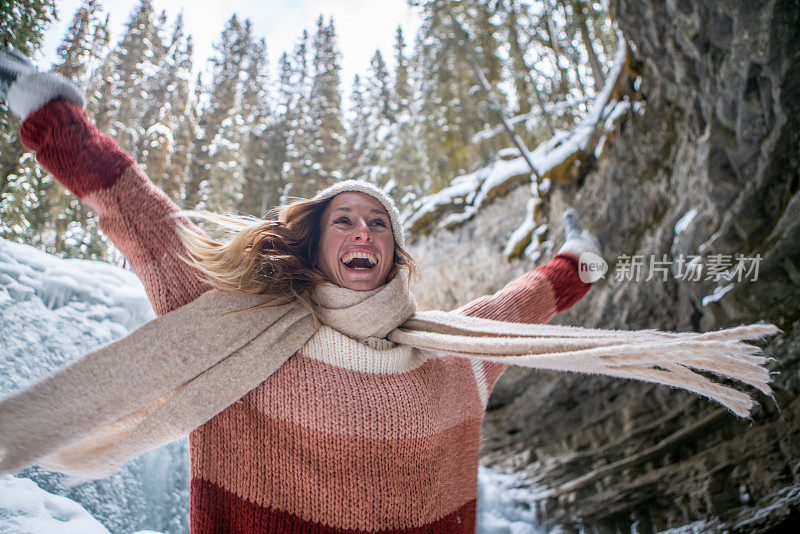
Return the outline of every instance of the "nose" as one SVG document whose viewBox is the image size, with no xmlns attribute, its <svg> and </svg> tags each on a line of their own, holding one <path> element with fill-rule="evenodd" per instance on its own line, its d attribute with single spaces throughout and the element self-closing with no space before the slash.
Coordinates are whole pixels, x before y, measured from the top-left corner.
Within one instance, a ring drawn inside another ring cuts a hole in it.
<svg viewBox="0 0 800 534">
<path fill-rule="evenodd" d="M 350 238 L 357 242 L 373 242 L 373 236 L 369 227 L 368 223 L 363 219 L 359 219 L 356 223 L 352 234 Z"/>
</svg>

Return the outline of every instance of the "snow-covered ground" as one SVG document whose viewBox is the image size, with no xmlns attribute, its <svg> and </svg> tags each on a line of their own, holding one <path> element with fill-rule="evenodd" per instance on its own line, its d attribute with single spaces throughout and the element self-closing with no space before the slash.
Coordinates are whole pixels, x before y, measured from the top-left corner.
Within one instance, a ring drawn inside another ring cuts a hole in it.
<svg viewBox="0 0 800 534">
<path fill-rule="evenodd" d="M 5 395 L 92 348 L 118 338 L 154 317 L 143 288 L 133 273 L 101 262 L 59 259 L 29 247 L 0 239 L 0 396 Z M 35 467 L 28 468 L 17 475 L 0 477 L 0 532 L 7 534 L 114 533 L 183 533 L 188 531 L 189 476 L 187 439 L 183 439 L 143 455 L 127 464 L 112 477 L 72 486 L 65 476 Z M 507 534 L 539 533 L 547 531 L 538 526 L 534 492 L 519 487 L 525 483 L 513 475 L 498 474 L 481 466 L 479 473 L 479 532 Z"/>
<path fill-rule="evenodd" d="M 108 530 L 77 503 L 67 498 L 46 492 L 29 479 L 7 476 L 0 477 L 0 526 L 5 534 L 57 533 L 70 534 L 109 534 Z"/>
</svg>

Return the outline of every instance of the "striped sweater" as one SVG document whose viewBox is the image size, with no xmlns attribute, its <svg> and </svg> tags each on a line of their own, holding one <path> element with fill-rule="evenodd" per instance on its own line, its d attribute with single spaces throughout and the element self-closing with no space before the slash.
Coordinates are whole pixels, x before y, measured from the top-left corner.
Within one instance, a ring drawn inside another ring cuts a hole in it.
<svg viewBox="0 0 800 534">
<path fill-rule="evenodd" d="M 298 353 L 258 387 L 191 433 L 191 532 L 196 533 L 312 532 L 473 532 L 475 528 L 480 429 L 488 397 L 506 365 L 449 357 L 426 359 L 402 345 L 378 351 L 326 327 L 322 327 Z M 101 228 L 125 256 L 143 283 L 156 313 L 161 315 L 191 301 L 208 289 L 176 255 L 182 250 L 173 221 L 165 217 L 179 208 L 143 174 L 132 158 L 89 122 L 82 108 L 65 100 L 56 100 L 31 115 L 22 125 L 22 141 L 61 183 L 99 213 Z M 507 321 L 544 323 L 579 300 L 590 286 L 579 281 L 575 256 L 559 253 L 546 264 L 518 278 L 493 295 L 481 297 L 461 309 L 466 314 Z"/>
</svg>

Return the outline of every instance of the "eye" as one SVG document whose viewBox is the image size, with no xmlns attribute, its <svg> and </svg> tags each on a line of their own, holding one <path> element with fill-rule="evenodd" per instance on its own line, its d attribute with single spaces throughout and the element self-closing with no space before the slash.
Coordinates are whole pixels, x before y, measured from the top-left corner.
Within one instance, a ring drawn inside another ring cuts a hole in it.
<svg viewBox="0 0 800 534">
<path fill-rule="evenodd" d="M 385 227 L 387 226 L 385 221 L 381 219 L 374 219 L 371 224 L 377 226 Z"/>
<path fill-rule="evenodd" d="M 335 224 L 350 224 L 350 222 L 349 218 L 343 216 L 337 218 L 332 222 Z"/>
</svg>

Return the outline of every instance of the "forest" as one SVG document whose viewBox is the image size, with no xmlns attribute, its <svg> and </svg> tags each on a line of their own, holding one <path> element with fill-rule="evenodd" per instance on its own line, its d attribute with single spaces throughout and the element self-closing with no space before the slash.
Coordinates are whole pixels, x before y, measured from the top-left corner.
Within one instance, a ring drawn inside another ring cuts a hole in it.
<svg viewBox="0 0 800 534">
<path fill-rule="evenodd" d="M 157 12 L 150 0 L 141 0 L 130 15 L 119 42 L 111 42 L 110 17 L 99 0 L 86 0 L 73 15 L 52 68 L 77 84 L 87 97 L 87 115 L 132 155 L 149 177 L 183 208 L 263 216 L 289 198 L 307 196 L 342 178 L 364 178 L 389 191 L 402 208 L 412 209 L 421 198 L 447 187 L 455 178 L 492 162 L 500 149 L 512 145 L 511 130 L 528 149 L 575 125 L 602 87 L 619 38 L 602 3 L 585 0 L 550 0 L 535 3 L 517 0 L 411 1 L 423 21 L 417 35 L 406 36 L 398 26 L 392 51 L 375 50 L 368 71 L 342 81 L 335 21 L 320 15 L 315 26 L 299 33 L 293 50 L 277 51 L 255 32 L 250 21 L 234 15 L 225 23 L 208 63 L 196 66 L 191 35 L 184 27 L 182 13 Z M 56 256 L 122 261 L 100 232 L 95 214 L 55 182 L 20 145 L 17 120 L 0 107 L 0 237 L 30 244 Z M 40 45 L 43 33 L 57 15 L 54 0 L 22 0 L 0 10 L 0 41 L 31 55 Z"/>
</svg>

